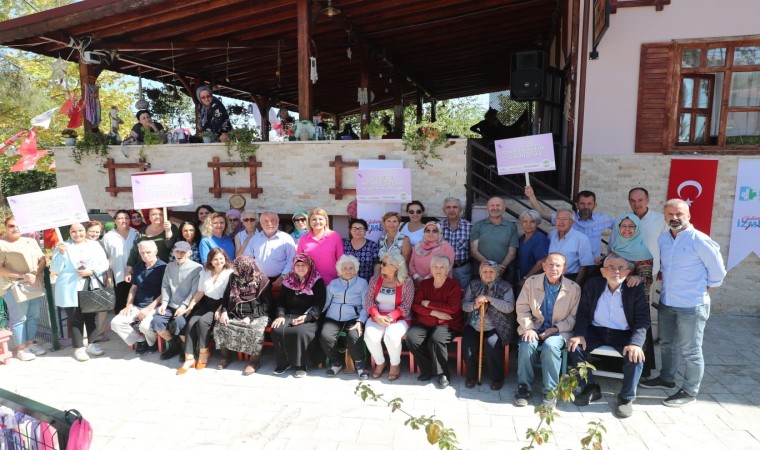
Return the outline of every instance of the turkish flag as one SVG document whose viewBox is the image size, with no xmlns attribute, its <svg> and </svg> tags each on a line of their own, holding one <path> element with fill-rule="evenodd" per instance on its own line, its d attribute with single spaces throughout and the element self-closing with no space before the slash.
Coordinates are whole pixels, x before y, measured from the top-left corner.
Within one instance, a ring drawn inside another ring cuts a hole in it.
<svg viewBox="0 0 760 450">
<path fill-rule="evenodd" d="M 39 159 L 43 157 L 48 151 L 42 150 L 44 151 L 37 151 L 32 155 L 26 154 L 10 168 L 9 172 L 21 172 L 30 170 L 34 168 Z"/>
<path fill-rule="evenodd" d="M 667 195 L 667 199 L 680 198 L 690 205 L 691 222 L 695 228 L 706 234 L 710 234 L 718 165 L 718 159 L 672 159 L 671 164 L 670 175 Z"/>
<path fill-rule="evenodd" d="M 34 127 L 32 127 L 22 142 L 18 149 L 17 154 L 27 156 L 32 156 L 36 155 L 37 151 L 37 134 Z"/>
</svg>

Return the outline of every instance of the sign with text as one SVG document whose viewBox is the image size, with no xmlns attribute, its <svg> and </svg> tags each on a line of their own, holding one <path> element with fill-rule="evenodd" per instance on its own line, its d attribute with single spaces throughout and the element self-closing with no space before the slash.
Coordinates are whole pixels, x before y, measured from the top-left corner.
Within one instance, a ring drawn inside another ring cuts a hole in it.
<svg viewBox="0 0 760 450">
<path fill-rule="evenodd" d="M 142 209 L 164 207 L 184 206 L 193 204 L 193 195 L 192 172 L 182 173 L 160 174 L 147 175 L 144 173 L 133 174 L 131 178 L 133 199 L 135 209 Z"/>
<path fill-rule="evenodd" d="M 555 170 L 555 164 L 553 138 L 551 133 L 528 136 L 516 138 L 499 140 L 495 141 L 495 145 L 498 174 L 503 175 L 547 171 Z"/>
<path fill-rule="evenodd" d="M 357 200 L 360 202 L 398 202 L 405 203 L 411 200 L 411 169 L 395 168 L 393 169 L 357 169 L 356 174 L 356 184 Z"/>
<path fill-rule="evenodd" d="M 22 233 L 26 233 L 65 226 L 90 220 L 78 186 L 74 185 L 44 191 L 8 197 L 8 201 L 17 225 Z"/>
<path fill-rule="evenodd" d="M 760 171 L 760 160 L 752 159 L 739 159 L 734 205 L 733 218 L 731 224 L 731 230 L 727 266 L 727 271 L 732 269 L 753 252 L 760 257 L 760 194 L 760 181 L 757 175 Z"/>
</svg>

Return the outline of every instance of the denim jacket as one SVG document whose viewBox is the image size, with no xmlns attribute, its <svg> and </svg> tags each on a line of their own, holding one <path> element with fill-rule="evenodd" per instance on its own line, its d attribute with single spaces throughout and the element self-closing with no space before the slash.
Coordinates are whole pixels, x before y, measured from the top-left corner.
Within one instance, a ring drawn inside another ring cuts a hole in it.
<svg viewBox="0 0 760 450">
<path fill-rule="evenodd" d="M 366 296 L 368 288 L 368 284 L 366 280 L 355 275 L 352 279 L 347 281 L 339 277 L 331 281 L 327 288 L 326 300 L 324 309 L 325 317 L 340 322 L 351 321 L 366 322 L 368 315 L 367 311 L 363 308 L 363 301 Z"/>
</svg>

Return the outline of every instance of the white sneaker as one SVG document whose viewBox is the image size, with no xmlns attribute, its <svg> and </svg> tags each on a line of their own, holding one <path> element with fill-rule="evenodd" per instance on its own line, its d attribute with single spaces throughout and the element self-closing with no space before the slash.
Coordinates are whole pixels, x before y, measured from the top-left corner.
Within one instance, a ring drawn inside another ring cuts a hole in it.
<svg viewBox="0 0 760 450">
<path fill-rule="evenodd" d="M 47 350 L 43 347 L 35 343 L 32 344 L 26 348 L 38 357 L 47 353 Z"/>
<path fill-rule="evenodd" d="M 82 347 L 75 349 L 74 355 L 73 355 L 76 360 L 81 362 L 88 361 L 90 358 L 88 354 L 87 353 L 87 348 L 83 347 Z"/>
<path fill-rule="evenodd" d="M 100 356 L 105 353 L 104 352 L 96 343 L 92 343 L 91 345 L 90 343 L 86 349 L 86 352 L 94 356 Z"/>
<path fill-rule="evenodd" d="M 17 359 L 21 360 L 22 361 L 30 361 L 36 359 L 36 355 L 28 348 L 24 348 L 17 351 L 16 355 Z"/>
</svg>

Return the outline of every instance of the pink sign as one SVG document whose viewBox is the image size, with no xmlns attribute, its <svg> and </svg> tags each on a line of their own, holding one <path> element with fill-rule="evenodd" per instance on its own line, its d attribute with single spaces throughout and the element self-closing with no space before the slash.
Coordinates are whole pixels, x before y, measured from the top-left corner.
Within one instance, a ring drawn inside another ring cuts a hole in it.
<svg viewBox="0 0 760 450">
<path fill-rule="evenodd" d="M 135 209 L 142 209 L 158 207 L 165 207 L 184 206 L 193 204 L 193 196 L 192 173 L 188 172 L 186 173 L 158 174 L 148 175 L 144 173 L 133 174 L 131 178 L 133 199 Z"/>
<path fill-rule="evenodd" d="M 498 175 L 547 171 L 555 170 L 555 164 L 553 138 L 551 133 L 495 141 L 495 145 Z"/>
<path fill-rule="evenodd" d="M 8 202 L 20 231 L 26 233 L 65 226 L 77 223 L 89 221 L 89 217 L 77 185 L 8 197 Z"/>
<path fill-rule="evenodd" d="M 393 169 L 357 169 L 356 174 L 356 182 L 357 200 L 360 202 L 399 202 L 404 203 L 410 201 L 411 197 L 411 169 L 395 168 Z"/>
</svg>

